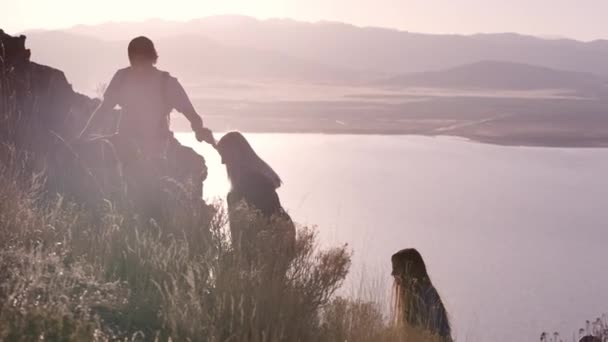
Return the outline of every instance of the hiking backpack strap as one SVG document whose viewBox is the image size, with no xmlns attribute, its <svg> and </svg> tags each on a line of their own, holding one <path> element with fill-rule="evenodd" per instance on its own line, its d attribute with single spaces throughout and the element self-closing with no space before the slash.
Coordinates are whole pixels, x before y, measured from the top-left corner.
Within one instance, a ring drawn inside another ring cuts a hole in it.
<svg viewBox="0 0 608 342">
<path fill-rule="evenodd" d="M 159 130 L 165 130 L 170 131 L 170 116 L 172 109 L 171 103 L 168 95 L 169 90 L 168 85 L 170 75 L 167 71 L 163 71 L 161 77 L 161 94 L 160 94 L 162 113 L 165 117 L 161 118 Z M 164 143 L 161 154 L 164 159 L 166 160 L 170 142 L 170 135 L 169 133 Z"/>
<path fill-rule="evenodd" d="M 163 115 L 167 116 L 161 120 L 161 125 L 166 123 L 167 130 L 170 126 L 170 116 L 172 108 L 171 107 L 170 100 L 168 94 L 169 89 L 168 88 L 168 84 L 170 76 L 168 72 L 163 71 L 161 78 L 161 104 Z"/>
</svg>

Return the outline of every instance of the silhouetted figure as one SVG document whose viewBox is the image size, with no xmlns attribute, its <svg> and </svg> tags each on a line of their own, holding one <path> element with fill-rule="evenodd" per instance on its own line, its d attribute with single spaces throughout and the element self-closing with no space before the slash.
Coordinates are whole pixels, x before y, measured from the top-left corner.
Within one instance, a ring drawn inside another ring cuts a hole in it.
<svg viewBox="0 0 608 342">
<path fill-rule="evenodd" d="M 395 317 L 396 323 L 405 329 L 412 328 L 423 330 L 440 337 L 441 341 L 452 341 L 451 330 L 445 308 L 438 293 L 431 282 L 421 255 L 416 249 L 404 249 L 392 255 L 392 275 L 395 281 Z"/>
<path fill-rule="evenodd" d="M 265 235 L 272 240 L 277 253 L 289 253 L 293 250 L 295 242 L 295 228 L 291 219 L 282 207 L 276 190 L 282 183 L 280 178 L 272 168 L 258 156 L 242 134 L 237 132 L 230 132 L 221 138 L 217 145 L 217 149 L 222 158 L 222 163 L 226 165 L 227 174 L 231 184 L 231 189 L 227 196 L 227 200 L 233 245 L 246 255 L 250 256 L 258 246 L 251 246 L 252 241 L 259 241 L 260 235 Z"/>
<path fill-rule="evenodd" d="M 205 141 L 210 144 L 215 144 L 211 131 L 203 126 L 203 122 L 178 80 L 167 72 L 155 68 L 158 56 L 152 41 L 144 36 L 135 38 L 129 43 L 128 52 L 130 66 L 117 71 L 105 91 L 102 102 L 92 115 L 80 134 L 80 141 L 91 141 L 91 134 L 108 113 L 118 105 L 121 112 L 116 133 L 106 140 L 114 144 L 117 157 L 125 171 L 126 182 L 129 186 L 130 198 L 135 198 L 150 213 L 158 212 L 159 203 L 154 204 L 159 190 L 159 179 L 169 177 L 188 187 L 193 198 L 202 198 L 202 183 L 206 176 L 206 169 L 204 159 L 192 150 L 179 144 L 170 130 L 169 119 L 171 111 L 175 109 L 183 114 L 189 121 L 198 141 Z"/>
<path fill-rule="evenodd" d="M 158 56 L 152 40 L 142 36 L 133 39 L 129 44 L 128 51 L 130 66 L 117 71 L 107 87 L 100 105 L 90 118 L 81 135 L 86 135 L 100 115 L 111 110 L 118 104 L 122 109 L 122 113 L 118 132 L 140 143 L 138 147 L 150 152 L 159 152 L 158 148 L 163 148 L 162 144 L 172 135 L 169 129 L 169 114 L 174 109 L 180 112 L 189 120 L 198 140 L 214 144 L 211 132 L 203 126 L 203 121 L 194 108 L 184 89 L 175 77 L 170 76 L 169 72 L 161 71 L 155 67 Z"/>
<path fill-rule="evenodd" d="M 277 331 L 273 326 L 278 320 L 276 307 L 281 301 L 287 289 L 286 274 L 294 255 L 295 247 L 295 227 L 291 219 L 282 207 L 276 190 L 281 184 L 281 179 L 271 167 L 258 156 L 242 134 L 231 131 L 221 138 L 216 147 L 225 165 L 231 188 L 227 196 L 229 219 L 233 251 L 232 260 L 241 270 L 238 279 L 234 279 L 247 295 L 243 298 L 239 308 L 239 314 L 251 319 L 250 325 L 255 326 L 246 339 L 252 341 L 270 339 Z"/>
<path fill-rule="evenodd" d="M 602 342 L 601 338 L 594 336 L 589 335 L 587 336 L 583 336 L 585 337 L 581 338 L 579 342 Z"/>
</svg>

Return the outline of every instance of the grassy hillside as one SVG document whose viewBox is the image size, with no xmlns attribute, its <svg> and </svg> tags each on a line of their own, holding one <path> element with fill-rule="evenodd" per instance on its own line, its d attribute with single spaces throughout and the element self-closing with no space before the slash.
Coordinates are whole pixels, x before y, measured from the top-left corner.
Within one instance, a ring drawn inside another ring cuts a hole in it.
<svg viewBox="0 0 608 342">
<path fill-rule="evenodd" d="M 172 208 L 174 215 L 159 221 L 142 219 L 125 208 L 108 202 L 96 211 L 74 204 L 60 196 L 47 198 L 41 194 L 41 180 L 24 176 L 19 164 L 4 160 L 0 164 L 0 326 L 0 340 L 51 340 L 74 341 L 119 339 L 134 340 L 225 341 L 232 340 L 247 341 L 318 340 L 323 335 L 321 309 L 332 301 L 334 292 L 347 274 L 350 263 L 350 253 L 344 246 L 321 251 L 317 248 L 314 229 L 299 228 L 295 257 L 286 276 L 273 278 L 263 277 L 255 264 L 249 270 L 234 261 L 240 258 L 230 244 L 223 212 L 209 207 L 209 225 L 196 226 L 186 212 Z M 275 253 L 275 249 L 267 246 L 259 253 Z M 178 205 L 189 211 L 197 210 L 182 202 Z"/>
</svg>

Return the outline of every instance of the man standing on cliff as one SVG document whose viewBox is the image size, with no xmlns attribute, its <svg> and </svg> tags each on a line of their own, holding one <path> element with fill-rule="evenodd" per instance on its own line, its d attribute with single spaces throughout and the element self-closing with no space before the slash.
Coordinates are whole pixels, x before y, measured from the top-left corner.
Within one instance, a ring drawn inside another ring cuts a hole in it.
<svg viewBox="0 0 608 342">
<path fill-rule="evenodd" d="M 183 114 L 189 121 L 198 141 L 215 145 L 213 133 L 203 125 L 203 121 L 194 108 L 184 89 L 175 77 L 155 67 L 158 57 L 154 44 L 149 38 L 141 36 L 132 40 L 127 47 L 130 66 L 117 71 L 110 82 L 104 94 L 102 102 L 92 115 L 79 136 L 79 140 L 85 141 L 92 131 L 98 129 L 99 123 L 104 121 L 104 115 L 109 113 L 118 105 L 122 109 L 117 132 L 113 137 L 113 142 L 119 144 L 115 148 L 123 164 L 128 164 L 140 160 L 152 160 L 165 159 L 167 167 L 176 169 L 178 174 L 187 172 L 188 167 L 198 162 L 192 158 L 200 158 L 204 175 L 194 176 L 194 183 L 200 181 L 200 189 L 194 192 L 202 192 L 202 180 L 207 176 L 203 158 L 195 154 L 192 150 L 182 146 L 176 141 L 169 127 L 169 118 L 171 111 L 175 109 Z M 183 178 L 183 173 L 175 178 Z M 138 170 L 141 174 L 147 170 Z"/>
<path fill-rule="evenodd" d="M 103 101 L 93 114 L 80 136 L 84 138 L 95 124 L 100 113 L 108 112 L 118 105 L 123 109 L 119 127 L 119 133 L 126 134 L 132 139 L 141 142 L 140 148 L 152 151 L 158 141 L 171 135 L 169 128 L 169 114 L 174 109 L 182 113 L 189 121 L 198 141 L 205 141 L 210 144 L 214 143 L 211 131 L 203 126 L 202 120 L 195 110 L 184 89 L 178 81 L 167 72 L 159 70 L 155 67 L 158 57 L 156 50 L 152 41 L 146 37 L 141 36 L 133 39 L 129 44 L 128 51 L 130 66 L 126 68 L 118 70 L 113 77 L 104 94 Z"/>
</svg>

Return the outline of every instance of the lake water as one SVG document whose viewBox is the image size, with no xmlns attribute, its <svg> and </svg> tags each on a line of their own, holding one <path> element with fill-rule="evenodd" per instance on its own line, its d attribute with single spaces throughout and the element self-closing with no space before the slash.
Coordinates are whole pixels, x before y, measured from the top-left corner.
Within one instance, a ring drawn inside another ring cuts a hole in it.
<svg viewBox="0 0 608 342">
<path fill-rule="evenodd" d="M 354 251 L 354 263 L 351 275 L 345 287 L 363 296 L 380 293 L 390 282 L 390 255 L 400 249 L 415 246 L 423 255 L 433 282 L 442 296 L 450 315 L 455 335 L 459 341 L 538 341 L 541 331 L 561 331 L 570 341 L 573 332 L 590 320 L 608 311 L 608 251 L 608 149 L 580 149 L 505 147 L 481 144 L 448 137 L 320 135 L 316 134 L 246 134 L 252 146 L 283 177 L 284 185 L 278 190 L 283 204 L 297 223 L 318 225 L 323 246 L 347 243 Z M 228 189 L 225 172 L 215 151 L 195 141 L 191 134 L 179 134 L 178 138 L 206 157 L 210 175 L 205 183 L 205 197 L 224 197 Z M 362 277 L 366 284 L 363 290 L 356 290 Z"/>
</svg>

